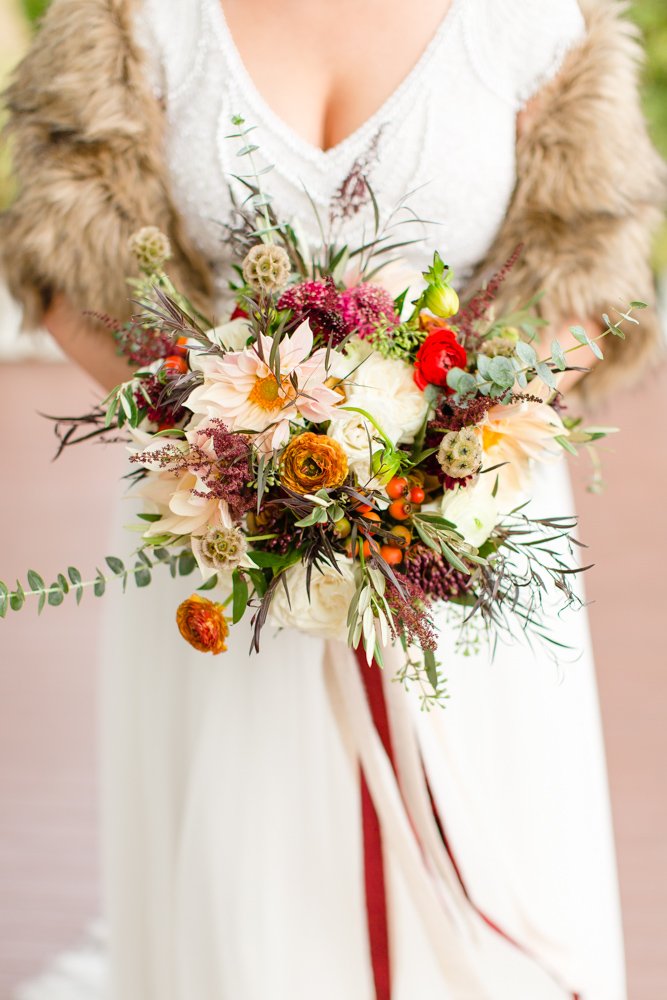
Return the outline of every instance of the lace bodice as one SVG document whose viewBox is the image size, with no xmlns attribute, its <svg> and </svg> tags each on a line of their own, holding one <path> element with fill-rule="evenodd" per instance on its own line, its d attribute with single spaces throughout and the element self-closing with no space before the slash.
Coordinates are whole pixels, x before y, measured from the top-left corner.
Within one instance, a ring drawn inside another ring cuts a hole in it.
<svg viewBox="0 0 667 1000">
<path fill-rule="evenodd" d="M 583 33 L 583 18 L 575 0 L 454 0 L 446 17 L 407 77 L 371 118 L 336 146 L 324 152 L 299 136 L 277 116 L 255 86 L 234 43 L 219 0 L 144 0 L 138 15 L 138 35 L 150 51 L 154 83 L 166 105 L 168 124 L 166 153 L 176 201 L 195 242 L 211 262 L 222 299 L 230 276 L 223 226 L 233 217 L 231 190 L 243 199 L 244 193 L 234 175 L 245 171 L 247 163 L 238 158 L 239 142 L 229 139 L 232 115 L 240 114 L 255 127 L 257 167 L 274 166 L 263 179 L 279 217 L 294 222 L 308 244 L 321 242 L 314 205 L 325 218 L 332 198 L 356 162 L 367 164 L 367 174 L 384 221 L 402 202 L 420 221 L 408 221 L 407 210 L 394 217 L 403 219 L 399 240 L 420 238 L 421 242 L 400 251 L 408 266 L 422 267 L 427 253 L 438 246 L 461 282 L 487 250 L 504 218 L 515 182 L 515 136 L 517 111 L 557 70 L 564 55 Z M 357 243 L 371 230 L 372 208 L 368 206 L 345 222 L 344 242 Z"/>
</svg>

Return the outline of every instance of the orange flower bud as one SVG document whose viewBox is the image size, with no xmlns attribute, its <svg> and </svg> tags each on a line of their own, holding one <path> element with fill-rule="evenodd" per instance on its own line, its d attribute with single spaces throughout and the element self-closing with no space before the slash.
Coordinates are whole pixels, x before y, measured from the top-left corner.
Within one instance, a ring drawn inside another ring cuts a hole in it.
<svg viewBox="0 0 667 1000">
<path fill-rule="evenodd" d="M 181 603 L 177 610 L 176 617 L 179 630 L 184 639 L 198 651 L 219 654 L 227 649 L 225 641 L 229 633 L 228 625 L 223 613 L 223 606 L 196 594 Z"/>
</svg>

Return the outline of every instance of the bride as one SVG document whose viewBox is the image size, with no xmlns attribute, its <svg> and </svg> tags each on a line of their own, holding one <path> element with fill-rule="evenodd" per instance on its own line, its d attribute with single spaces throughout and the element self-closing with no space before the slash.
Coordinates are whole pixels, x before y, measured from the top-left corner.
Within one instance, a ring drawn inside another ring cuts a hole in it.
<svg viewBox="0 0 667 1000">
<path fill-rule="evenodd" d="M 382 681 L 397 755 L 406 767 L 398 787 L 357 689 L 332 685 L 331 647 L 292 631 L 267 636 L 260 655 L 247 659 L 248 636 L 235 625 L 229 651 L 218 661 L 191 652 L 175 635 L 169 619 L 184 582 L 164 581 L 149 592 L 110 600 L 104 642 L 104 841 L 109 948 L 107 1000 L 524 1000 L 623 1000 L 625 990 L 617 887 L 594 673 L 584 613 L 557 621 L 560 640 L 583 653 L 556 666 L 543 654 L 519 645 L 465 656 L 451 644 L 443 617 L 441 655 L 452 694 L 446 710 L 427 713 L 385 676 Z M 413 224 L 421 242 L 405 248 L 403 266 L 414 269 L 438 246 L 464 286 L 526 244 L 505 294 L 523 299 L 546 287 L 542 309 L 557 334 L 576 318 L 590 322 L 621 299 L 652 296 L 648 249 L 664 175 L 647 137 L 636 94 L 638 53 L 632 30 L 607 0 L 413 0 L 409 7 L 395 0 L 282 0 L 55 0 L 8 96 L 20 193 L 2 222 L 3 271 L 30 328 L 42 321 L 68 353 L 106 388 L 126 378 L 127 365 L 83 310 L 127 314 L 128 236 L 142 225 L 160 225 L 176 250 L 171 275 L 210 316 L 227 316 L 231 256 L 225 241 L 239 190 L 230 119 L 238 113 L 252 124 L 275 207 L 313 246 L 320 240 L 311 201 L 323 214 L 347 178 L 366 176 L 385 216 L 407 195 L 411 212 L 437 225 Z M 619 371 L 641 373 L 659 340 L 655 318 L 649 310 L 641 332 L 575 388 L 594 399 L 616 385 Z M 565 470 L 553 467 L 533 483 L 534 510 L 563 513 L 571 504 Z M 369 782 L 380 837 L 371 851 L 360 792 L 360 761 Z M 368 204 L 359 204 L 342 223 L 345 240 L 360 240 L 368 223 Z"/>
</svg>

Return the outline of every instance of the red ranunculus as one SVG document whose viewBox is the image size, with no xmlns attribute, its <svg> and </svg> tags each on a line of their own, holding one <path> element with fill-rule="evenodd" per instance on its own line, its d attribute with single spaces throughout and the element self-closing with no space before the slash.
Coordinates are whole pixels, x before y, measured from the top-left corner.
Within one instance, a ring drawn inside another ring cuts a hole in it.
<svg viewBox="0 0 667 1000">
<path fill-rule="evenodd" d="M 452 392 L 447 386 L 447 375 L 452 368 L 465 368 L 467 361 L 466 351 L 457 341 L 454 331 L 447 326 L 433 327 L 420 347 L 416 357 L 414 377 L 415 382 L 420 389 L 424 390 L 429 383 L 445 388 L 447 392 Z"/>
</svg>

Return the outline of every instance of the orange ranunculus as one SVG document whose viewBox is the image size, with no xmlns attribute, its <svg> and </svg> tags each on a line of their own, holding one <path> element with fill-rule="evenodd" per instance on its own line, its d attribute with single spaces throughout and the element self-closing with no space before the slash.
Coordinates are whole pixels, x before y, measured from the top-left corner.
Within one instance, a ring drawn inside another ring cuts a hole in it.
<svg viewBox="0 0 667 1000">
<path fill-rule="evenodd" d="M 227 649 L 225 642 L 229 632 L 228 625 L 223 613 L 223 606 L 195 594 L 181 603 L 177 610 L 176 619 L 181 635 L 196 649 L 202 652 L 210 652 L 214 654 L 219 654 Z"/>
<path fill-rule="evenodd" d="M 309 432 L 304 432 L 293 439 L 286 448 L 283 455 L 281 467 L 281 479 L 283 486 L 298 494 L 314 493 L 323 488 L 329 489 L 341 486 L 347 477 L 348 469 L 348 458 L 339 443 L 330 437 Z"/>
</svg>

